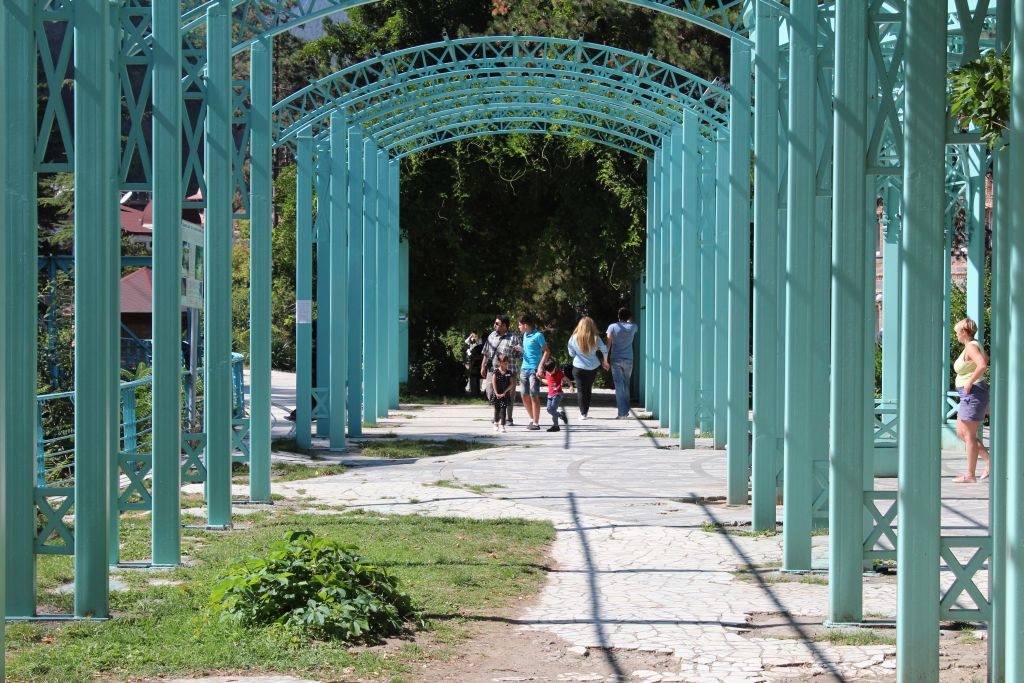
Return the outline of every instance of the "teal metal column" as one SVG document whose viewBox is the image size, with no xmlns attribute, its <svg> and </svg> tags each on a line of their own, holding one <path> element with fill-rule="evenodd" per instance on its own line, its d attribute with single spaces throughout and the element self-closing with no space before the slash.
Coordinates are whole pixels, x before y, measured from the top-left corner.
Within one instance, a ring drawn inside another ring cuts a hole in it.
<svg viewBox="0 0 1024 683">
<path fill-rule="evenodd" d="M 205 246 L 204 379 L 204 426 L 207 436 L 206 447 L 208 526 L 228 528 L 231 523 L 232 405 L 231 368 L 231 307 L 233 178 L 231 165 L 233 150 L 231 119 L 233 106 L 231 44 L 231 0 L 215 0 L 207 10 L 207 111 L 204 141 L 205 153 L 206 202 L 204 240 Z"/>
<path fill-rule="evenodd" d="M 714 448 L 720 450 L 726 447 L 727 433 L 728 350 L 729 346 L 728 328 L 729 286 L 728 258 L 729 254 L 729 187 L 730 147 L 729 138 L 721 132 L 716 142 L 717 150 L 716 155 L 714 200 L 716 204 L 715 239 L 715 346 L 714 363 L 715 367 L 714 388 Z"/>
<path fill-rule="evenodd" d="M 750 478 L 749 411 L 750 407 L 750 212 L 751 60 L 749 47 L 734 40 L 731 47 L 730 80 L 729 222 L 728 265 L 728 384 L 727 449 L 728 469 L 727 500 L 730 505 L 746 505 Z"/>
<path fill-rule="evenodd" d="M 987 165 L 987 154 L 983 145 L 971 145 L 967 151 L 967 160 L 969 191 L 967 218 L 967 235 L 968 239 L 966 309 L 967 315 L 978 323 L 978 339 L 983 342 L 987 339 L 984 328 L 984 312 L 985 242 L 985 227 L 986 209 L 985 205 Z"/>
<path fill-rule="evenodd" d="M 390 216 L 390 230 L 388 246 L 389 258 L 389 290 L 387 319 L 388 337 L 388 362 L 389 404 L 391 408 L 396 410 L 400 408 L 399 385 L 398 343 L 399 337 L 399 252 L 400 234 L 400 161 L 395 159 L 389 162 L 390 174 L 389 208 Z"/>
<path fill-rule="evenodd" d="M 699 401 L 699 428 L 702 433 L 710 432 L 714 429 L 715 380 L 717 369 L 715 363 L 716 346 L 715 341 L 717 325 L 715 310 L 717 277 L 716 272 L 717 249 L 716 236 L 717 225 L 715 191 L 717 148 L 713 142 L 700 137 L 700 169 L 699 248 L 699 270 L 696 281 L 699 292 L 700 342 Z"/>
<path fill-rule="evenodd" d="M 651 317 L 653 363 L 652 364 L 652 379 L 654 386 L 654 415 L 657 419 L 659 426 L 667 426 L 667 415 L 664 407 L 667 401 L 667 350 L 664 337 L 668 322 L 668 308 L 665 296 L 665 288 L 667 267 L 666 238 L 664 217 L 665 179 L 664 166 L 670 143 L 667 137 L 663 139 L 661 148 L 655 151 L 652 171 L 654 190 L 652 203 L 653 215 L 652 219 L 655 243 L 655 254 L 653 278 L 653 292 L 654 304 Z"/>
<path fill-rule="evenodd" d="M 6 508 L 6 473 L 7 469 L 8 433 L 15 431 L 10 424 L 5 411 L 0 411 L 0 495 L 0 557 L 5 558 L 0 563 L 0 615 L 4 615 L 6 606 L 5 593 L 6 573 L 6 524 L 9 517 Z M 6 193 L 8 189 L 6 161 L 8 157 L 6 139 L 0 138 L 0 170 L 0 254 L 5 255 L 13 251 L 19 251 L 20 245 L 15 237 L 25 237 L 11 230 L 6 211 Z M 14 329 L 11 324 L 9 310 L 16 307 L 12 293 L 5 277 L 0 277 L 0 300 L 5 301 L 7 310 L 0 318 L 0 339 L 5 340 L 4 349 L 0 362 L 0 386 L 7 387 L 13 379 L 14 369 L 9 363 L 7 351 L 9 335 Z M 0 70 L 0 130 L 6 131 L 8 126 L 7 109 L 11 94 L 8 90 L 8 78 L 5 70 Z M 6 43 L 6 28 L 8 21 L 6 3 L 0 3 L 0 35 Z M 0 618 L 0 651 L 5 652 L 5 620 Z M 0 680 L 5 680 L 5 657 L 0 657 Z M 9 404 L 6 391 L 0 402 L 5 408 Z M 5 50 L 1 53 L 6 62 L 7 55 Z M 5 258 L 4 266 L 6 274 L 8 265 Z M 22 296 L 22 300 L 28 300 L 29 296 Z"/>
<path fill-rule="evenodd" d="M 350 378 L 349 341 L 347 337 L 352 320 L 348 297 L 348 268 L 341 265 L 348 263 L 348 243 L 358 229 L 359 223 L 352 220 L 351 216 L 353 199 L 352 184 L 359 176 L 362 161 L 353 162 L 353 156 L 361 153 L 361 140 L 349 130 L 345 112 L 339 109 L 333 112 L 330 119 L 331 155 L 331 187 L 330 222 L 332 237 L 330 247 L 330 335 L 330 384 L 329 407 L 330 417 L 329 446 L 332 451 L 346 451 L 346 424 L 356 430 L 352 435 L 358 435 L 360 423 L 358 407 L 360 401 L 349 401 L 349 411 L 354 411 L 354 418 L 346 413 L 346 386 Z M 352 383 L 359 385 L 359 379 L 353 379 Z"/>
<path fill-rule="evenodd" d="M 348 396 L 349 436 L 358 437 L 362 435 L 362 425 L 365 420 L 363 411 L 364 399 L 365 369 L 363 340 L 365 319 L 366 260 L 365 245 L 367 234 L 360 211 L 363 200 L 362 180 L 365 175 L 363 160 L 356 166 L 354 161 L 350 161 L 348 220 L 348 342 Z M 366 146 L 370 141 L 363 141 L 361 127 L 353 126 L 348 129 L 349 150 L 354 149 L 356 144 L 360 145 L 359 159 L 364 160 Z"/>
<path fill-rule="evenodd" d="M 992 246 L 990 360 L 991 387 L 990 432 L 990 523 L 993 551 L 989 575 L 990 595 L 1003 597 L 992 600 L 992 610 L 989 625 L 989 680 L 1002 683 L 1007 680 L 1005 672 L 1007 639 L 1006 622 L 1006 560 L 1009 550 L 1006 545 L 1007 499 L 1007 483 L 1006 440 L 1009 427 L 1004 417 L 1011 376 L 1007 370 L 1006 346 L 1008 334 L 1006 326 L 1009 319 L 1009 275 L 1008 222 L 1010 160 L 1007 148 L 993 152 L 993 181 Z M 1009 33 L 1010 20 L 1008 6 L 1000 7 L 1000 33 Z M 1007 14 L 1004 24 L 1003 11 Z"/>
<path fill-rule="evenodd" d="M 646 183 L 647 193 L 646 197 L 645 236 L 645 270 L 646 274 L 644 291 L 645 301 L 645 315 L 640 321 L 640 330 L 643 352 L 642 360 L 643 402 L 644 410 L 651 414 L 655 408 L 655 393 L 657 389 L 654 373 L 653 340 L 653 327 L 655 299 L 654 288 L 656 267 L 654 205 L 655 184 L 654 179 L 654 159 L 648 159 L 646 165 Z"/>
<path fill-rule="evenodd" d="M 808 418 L 811 413 L 816 376 L 807 370 L 812 351 L 814 295 L 814 261 L 812 252 L 816 225 L 815 213 L 817 188 L 816 125 L 816 106 L 790 106 L 788 110 L 789 120 L 788 153 L 788 216 L 785 289 L 786 325 L 784 354 L 785 358 L 784 449 L 783 570 L 811 570 L 811 550 L 813 483 L 813 426 Z M 789 83 L 791 103 L 817 103 L 817 0 L 792 0 L 789 22 Z"/>
<path fill-rule="evenodd" d="M 935 0 L 908 0 L 906 30 L 906 87 L 904 155 L 904 221 L 901 239 L 902 284 L 898 453 L 899 457 L 899 509 L 897 645 L 897 674 L 902 682 L 938 680 L 939 646 L 940 445 L 936 419 L 936 400 L 945 392 L 941 376 L 946 364 L 942 357 L 943 340 L 949 332 L 943 327 L 942 279 L 944 252 L 944 175 L 946 5 Z"/>
<path fill-rule="evenodd" d="M 666 235 L 667 272 L 666 302 L 668 311 L 667 319 L 668 325 L 664 334 L 667 359 L 667 400 L 665 410 L 670 435 L 683 439 L 681 427 L 684 410 L 681 404 L 684 398 L 684 389 L 682 385 L 683 370 L 680 366 L 682 359 L 683 349 L 680 333 L 684 321 L 691 327 L 697 322 L 693 305 L 684 310 L 683 272 L 684 258 L 692 255 L 684 253 L 684 193 L 696 189 L 692 186 L 687 186 L 685 181 L 694 179 L 693 171 L 684 174 L 684 166 L 687 162 L 684 150 L 684 127 L 676 125 L 672 130 L 666 162 L 667 184 L 665 202 L 667 208 Z M 691 383 L 685 393 L 695 392 L 695 387 Z"/>
<path fill-rule="evenodd" d="M 774 530 L 776 522 L 776 476 L 779 461 L 781 412 L 778 400 L 779 372 L 778 315 L 780 310 L 778 273 L 779 255 L 779 56 L 779 19 L 776 9 L 760 1 L 756 6 L 755 79 L 754 227 L 753 384 L 752 513 L 752 526 L 755 531 Z"/>
<path fill-rule="evenodd" d="M 3 556 L 5 590 L 0 587 L 0 599 L 6 592 L 5 615 L 12 617 L 30 617 L 36 614 L 34 459 L 25 455 L 35 452 L 37 413 L 37 311 L 36 294 L 38 287 L 37 252 L 38 241 L 35 158 L 36 125 L 36 77 L 37 63 L 33 0 L 4 0 L 0 5 L 0 54 L 3 66 L 0 82 L 0 200 L 0 258 L 2 262 L 2 319 L 0 381 L 3 409 L 0 416 L 0 502 L 3 518 L 0 542 L 7 536 Z"/>
<path fill-rule="evenodd" d="M 153 87 L 152 150 L 153 196 L 153 312 L 152 321 L 153 359 L 152 422 L 152 559 L 155 565 L 170 566 L 180 564 L 181 402 L 181 162 L 182 115 L 180 7 L 177 3 L 164 3 L 153 6 Z"/>
<path fill-rule="evenodd" d="M 402 239 L 399 246 L 399 271 L 400 275 L 399 288 L 399 365 L 400 381 L 407 383 L 409 376 L 409 257 L 409 244 L 407 240 Z"/>
<path fill-rule="evenodd" d="M 1005 639 L 1003 645 L 1005 656 L 1005 677 L 1007 681 L 1018 681 L 1024 679 L 1024 557 L 1020 554 L 1024 544 L 1024 466 L 1024 397 L 1019 386 L 1020 378 L 1024 376 L 1024 295 L 1019 291 L 1020 275 L 1024 270 L 1024 193 L 1017 191 L 1008 196 L 1005 238 L 1000 244 L 1007 250 L 1007 272 L 999 274 L 1009 286 L 1005 293 L 1006 323 L 1000 327 L 1007 332 L 1005 347 L 1006 371 L 1005 376 L 1011 384 L 999 394 L 1005 393 L 1005 410 L 999 410 L 1005 424 L 1006 480 L 1005 505 Z M 1011 122 L 1009 136 L 1009 178 L 1020 178 L 1024 170 L 1024 3 L 1016 2 L 1012 6 L 1013 17 L 1012 48 L 1013 84 L 1011 99 Z"/>
<path fill-rule="evenodd" d="M 331 325 L 331 246 L 332 242 L 331 191 L 332 155 L 330 142 L 317 144 L 315 173 L 316 211 L 313 232 L 316 247 L 316 369 L 313 385 L 319 389 L 316 433 L 318 437 L 328 437 L 330 425 L 329 408 L 330 399 L 331 345 L 330 339 Z"/>
<path fill-rule="evenodd" d="M 678 322 L 671 330 L 673 336 L 679 340 L 676 361 L 680 370 L 674 379 L 678 384 L 679 405 L 678 410 L 680 448 L 694 449 L 697 408 L 697 389 L 701 384 L 701 378 L 693 359 L 699 357 L 699 342 L 694 333 L 699 327 L 701 316 L 700 286 L 701 230 L 701 202 L 700 185 L 701 163 L 700 151 L 702 139 L 697 114 L 688 109 L 684 116 L 682 151 L 681 219 L 676 232 L 680 239 L 677 243 L 682 251 L 680 272 L 677 278 L 679 293 L 678 304 L 672 308 L 680 311 Z M 679 170 L 677 160 L 673 173 L 676 178 Z"/>
<path fill-rule="evenodd" d="M 882 293 L 882 402 L 885 407 L 894 407 L 898 396 L 899 378 L 899 352 L 900 282 L 901 259 L 899 247 L 900 232 L 899 205 L 899 196 L 887 183 L 882 195 L 883 200 Z M 895 416 L 883 414 L 883 420 L 887 420 Z"/>
<path fill-rule="evenodd" d="M 833 208 L 831 338 L 831 425 L 829 437 L 830 464 L 829 619 L 835 623 L 852 623 L 862 621 L 863 523 L 863 498 L 864 456 L 870 443 L 867 422 L 870 397 L 864 382 L 863 361 L 867 351 L 864 347 L 864 300 L 868 293 L 863 260 L 855 257 L 863 254 L 870 234 L 866 187 L 867 67 L 867 32 L 868 8 L 859 0 L 838 0 L 836 7 L 836 64 L 834 118 Z"/>
<path fill-rule="evenodd" d="M 107 472 L 109 479 L 109 500 L 107 508 L 109 543 L 107 548 L 108 564 L 113 567 L 120 562 L 120 516 L 119 501 L 121 434 L 120 350 L 120 277 L 121 273 L 120 230 L 120 209 L 118 201 L 111 201 L 105 204 L 107 217 L 103 224 L 109 226 L 118 226 L 118 229 L 104 230 L 100 234 L 105 243 L 103 249 L 105 254 L 110 254 L 115 263 L 105 270 L 106 278 L 103 289 L 106 293 L 106 330 L 104 337 L 110 366 L 116 369 L 107 388 L 108 411 L 112 418 L 108 426 L 108 441 L 111 445 L 111 454 L 108 459 Z M 107 160 L 103 162 L 101 168 L 114 170 L 111 185 L 115 199 L 119 197 L 120 163 L 120 118 L 121 102 L 120 61 L 121 31 L 120 14 L 123 4 L 122 0 L 111 0 L 106 35 L 111 36 L 110 57 L 108 62 L 106 92 L 109 102 L 105 110 L 108 133 L 106 137 Z"/>
<path fill-rule="evenodd" d="M 273 100 L 272 87 L 273 37 L 262 37 L 252 44 L 251 51 L 251 77 L 250 224 L 250 431 L 250 498 L 252 502 L 271 503 L 270 473 L 271 467 L 271 355 L 272 183 Z"/>
<path fill-rule="evenodd" d="M 390 206 L 389 193 L 390 186 L 389 177 L 388 153 L 378 148 L 377 155 L 377 186 L 378 190 L 377 213 L 377 231 L 378 309 L 375 317 L 376 323 L 377 338 L 373 340 L 376 348 L 376 367 L 374 375 L 376 386 L 376 400 L 375 413 L 377 418 L 386 417 L 388 413 L 389 396 L 387 380 L 387 364 L 388 284 L 390 277 L 388 266 L 388 237 L 390 229 L 389 206 Z"/>
<path fill-rule="evenodd" d="M 296 440 L 300 449 L 311 448 L 312 346 L 312 185 L 313 166 L 311 129 L 307 127 L 299 132 L 297 137 L 296 174 L 296 301 L 295 305 L 296 337 Z M 317 199 L 325 214 L 327 203 L 321 194 Z M 329 228 L 324 220 L 321 224 L 321 239 Z M 321 310 L 317 312 L 326 318 L 327 311 Z"/>
<path fill-rule="evenodd" d="M 669 425 L 669 417 L 671 412 L 670 397 L 670 390 L 674 383 L 670 373 L 670 350 L 671 304 L 670 294 L 671 288 L 671 225 L 668 199 L 671 189 L 669 163 L 673 156 L 673 147 L 672 136 L 668 135 L 665 139 L 660 155 L 656 178 L 658 186 L 656 194 L 658 209 L 657 213 L 659 242 L 658 249 L 660 256 L 658 289 L 659 297 L 659 317 L 657 351 L 657 358 L 660 387 L 657 410 L 659 426 L 666 429 Z"/>
<path fill-rule="evenodd" d="M 110 107 L 112 103 L 110 75 L 114 40 L 110 30 L 110 5 L 108 0 L 83 0 L 75 5 L 75 87 L 74 110 L 76 167 L 75 190 L 75 508 L 74 614 L 78 617 L 107 617 L 109 613 L 108 548 L 110 542 L 108 517 L 111 498 L 111 465 L 118 445 L 111 440 L 113 426 L 120 422 L 111 410 L 111 393 L 118 390 L 118 373 L 109 345 L 113 311 L 109 304 L 109 281 L 119 273 L 119 257 L 107 235 L 117 227 L 109 224 L 111 204 L 116 202 L 116 165 L 111 155 Z M 30 159 L 20 159 L 22 164 L 32 163 Z"/>
<path fill-rule="evenodd" d="M 363 422 L 376 426 L 377 388 L 375 378 L 378 361 L 378 341 L 376 333 L 376 322 L 379 311 L 378 289 L 379 283 L 378 275 L 377 236 L 379 229 L 377 209 L 379 196 L 377 162 L 377 146 L 372 138 L 366 137 L 363 146 L 363 191 L 362 195 L 363 217 L 362 225 L 363 235 L 363 334 L 360 342 L 363 348 L 363 399 L 364 407 Z"/>
<path fill-rule="evenodd" d="M 1005 147 L 992 153 L 993 177 L 992 246 L 990 360 L 991 373 L 990 450 L 990 524 L 992 539 L 992 559 L 989 572 L 990 596 L 1001 596 L 991 601 L 991 618 L 989 624 L 989 681 L 1006 683 L 1007 620 L 1006 561 L 1009 550 L 1006 544 L 1007 505 L 1006 446 L 1009 427 L 1005 414 L 1011 378 L 1006 352 L 1008 336 L 1010 278 L 1009 273 L 1009 252 L 1010 161 L 1009 150 Z M 1009 45 L 1013 20 L 1012 9 L 1010 3 L 1001 3 L 997 9 L 997 49 L 1004 50 Z"/>
</svg>

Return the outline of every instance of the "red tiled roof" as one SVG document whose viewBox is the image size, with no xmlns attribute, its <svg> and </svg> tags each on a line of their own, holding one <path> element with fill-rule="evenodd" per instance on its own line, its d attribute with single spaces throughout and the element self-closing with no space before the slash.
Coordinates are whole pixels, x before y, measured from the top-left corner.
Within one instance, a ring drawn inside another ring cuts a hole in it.
<svg viewBox="0 0 1024 683">
<path fill-rule="evenodd" d="M 151 215 L 147 222 L 146 212 L 123 205 L 120 205 L 120 222 L 122 231 L 129 234 L 148 235 L 152 235 L 152 228 L 146 225 L 148 222 L 151 226 Z"/>
<path fill-rule="evenodd" d="M 151 269 L 143 267 L 122 278 L 120 282 L 121 313 L 152 313 L 152 273 Z"/>
</svg>

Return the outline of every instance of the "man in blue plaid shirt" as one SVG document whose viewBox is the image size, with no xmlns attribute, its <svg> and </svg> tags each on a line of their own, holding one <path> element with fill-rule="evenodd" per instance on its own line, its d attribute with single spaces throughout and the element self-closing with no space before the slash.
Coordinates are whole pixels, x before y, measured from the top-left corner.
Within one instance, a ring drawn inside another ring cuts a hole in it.
<svg viewBox="0 0 1024 683">
<path fill-rule="evenodd" d="M 492 385 L 491 376 L 497 366 L 497 360 L 500 355 L 508 356 L 513 374 L 517 373 L 522 355 L 522 343 L 518 335 L 509 330 L 509 319 L 507 315 L 500 314 L 495 317 L 494 324 L 494 329 L 488 336 L 484 344 L 480 371 L 481 377 L 486 378 L 486 391 L 488 399 L 492 398 Z M 508 425 L 513 425 L 512 414 L 514 399 L 514 395 L 507 405 L 506 421 Z"/>
</svg>

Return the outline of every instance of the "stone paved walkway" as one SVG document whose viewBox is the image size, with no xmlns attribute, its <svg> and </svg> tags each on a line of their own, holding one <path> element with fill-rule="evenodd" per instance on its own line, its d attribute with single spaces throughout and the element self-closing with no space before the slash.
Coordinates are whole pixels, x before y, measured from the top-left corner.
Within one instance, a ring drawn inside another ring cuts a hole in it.
<svg viewBox="0 0 1024 683">
<path fill-rule="evenodd" d="M 734 572 L 781 560 L 781 536 L 760 539 L 702 531 L 702 523 L 749 522 L 750 508 L 724 506 L 726 454 L 712 449 L 709 440 L 699 440 L 696 451 L 679 451 L 664 437 L 650 434 L 657 426 L 637 418 L 613 420 L 614 408 L 606 401 L 583 423 L 570 408 L 570 429 L 558 433 L 530 432 L 518 423 L 506 434 L 493 434 L 486 405 L 407 407 L 390 415 L 380 428 L 363 430 L 367 438 L 379 438 L 387 431 L 404 438 L 479 438 L 496 441 L 502 447 L 432 459 L 380 462 L 355 456 L 339 457 L 352 468 L 343 475 L 278 485 L 274 490 L 287 496 L 306 496 L 318 502 L 391 512 L 478 517 L 517 517 L 552 520 L 558 532 L 552 550 L 555 568 L 535 605 L 519 617 L 520 628 L 552 633 L 574 648 L 626 648 L 670 654 L 679 660 L 678 674 L 653 676 L 647 681 L 773 681 L 828 671 L 848 680 L 892 675 L 895 666 L 893 645 L 835 646 L 826 642 L 756 638 L 747 633 L 753 614 L 780 613 L 822 622 L 827 612 L 827 585 L 742 579 Z M 987 507 L 985 484 L 955 486 L 948 479 L 963 466 L 958 453 L 944 456 L 944 533 L 985 534 Z M 896 605 L 894 582 L 877 582 L 865 587 L 865 612 L 875 619 L 893 619 Z M 292 426 L 281 418 L 291 406 L 288 375 L 275 373 L 275 433 L 283 437 Z M 444 480 L 460 485 L 488 486 L 486 495 L 432 484 Z M 813 538 L 815 559 L 827 558 L 827 536 Z M 879 480 L 879 488 L 894 488 L 895 480 Z M 943 584 L 952 583 L 952 573 L 945 571 Z"/>
</svg>

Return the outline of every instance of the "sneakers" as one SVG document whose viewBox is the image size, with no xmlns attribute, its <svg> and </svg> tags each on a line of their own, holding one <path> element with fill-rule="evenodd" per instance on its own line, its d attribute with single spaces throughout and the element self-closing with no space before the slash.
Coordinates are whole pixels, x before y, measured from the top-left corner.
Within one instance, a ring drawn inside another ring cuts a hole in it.
<svg viewBox="0 0 1024 683">
<path fill-rule="evenodd" d="M 539 425 L 536 423 L 531 422 L 528 426 L 527 429 L 531 431 L 536 431 L 540 429 Z"/>
<path fill-rule="evenodd" d="M 556 424 L 546 429 L 547 432 L 558 432 L 560 431 L 560 427 Z"/>
<path fill-rule="evenodd" d="M 513 426 L 514 424 L 514 423 L 511 417 L 507 421 L 507 425 L 509 426 Z"/>
<path fill-rule="evenodd" d="M 580 419 L 583 420 L 587 420 L 588 418 L 587 414 L 581 413 L 580 415 Z"/>
<path fill-rule="evenodd" d="M 559 409 L 558 416 L 560 417 L 564 424 L 568 424 L 567 414 L 566 413 L 564 409 L 560 410 Z"/>
<path fill-rule="evenodd" d="M 498 423 L 494 423 L 493 428 L 494 432 L 499 432 L 499 425 Z"/>
<path fill-rule="evenodd" d="M 500 425 L 500 431 L 501 433 L 505 433 L 506 432 L 506 428 L 505 425 Z"/>
</svg>

